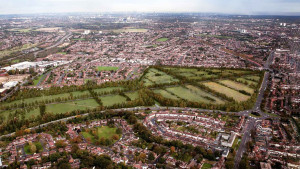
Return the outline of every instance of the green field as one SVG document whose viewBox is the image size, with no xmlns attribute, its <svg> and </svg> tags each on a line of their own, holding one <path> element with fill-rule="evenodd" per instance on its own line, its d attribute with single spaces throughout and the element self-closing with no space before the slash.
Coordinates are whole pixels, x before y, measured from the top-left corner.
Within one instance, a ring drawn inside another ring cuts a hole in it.
<svg viewBox="0 0 300 169">
<path fill-rule="evenodd" d="M 245 78 L 245 79 L 257 82 L 260 80 L 260 77 L 256 75 L 251 75 L 243 77 Z"/>
<path fill-rule="evenodd" d="M 56 104 L 51 104 L 46 106 L 46 112 L 50 112 L 56 114 L 70 112 L 76 110 L 83 110 L 95 108 L 99 106 L 99 104 L 93 99 L 88 99 L 86 100 L 82 100 L 71 102 L 62 103 Z"/>
<path fill-rule="evenodd" d="M 98 66 L 97 69 L 97 71 L 115 71 L 119 69 L 119 67 L 103 66 Z"/>
<path fill-rule="evenodd" d="M 186 88 L 180 86 L 178 87 L 174 87 L 166 88 L 167 91 L 172 93 L 183 99 L 194 102 L 203 102 L 208 103 L 211 102 L 206 99 L 202 97 L 196 93 L 195 93 L 192 91 Z"/>
<path fill-rule="evenodd" d="M 244 78 L 238 78 L 235 80 L 240 81 L 243 83 L 247 83 L 249 85 L 255 85 L 256 87 L 257 84 L 258 83 L 250 80 L 248 80 Z"/>
<path fill-rule="evenodd" d="M 248 96 L 238 92 L 239 91 L 234 90 L 219 84 L 214 82 L 207 82 L 203 83 L 203 84 L 211 89 L 216 91 L 217 92 L 222 93 L 229 97 L 231 97 L 236 101 L 240 102 L 241 101 L 245 101 L 249 99 L 251 97 L 249 96 Z"/>
<path fill-rule="evenodd" d="M 103 96 L 99 97 L 101 100 L 103 104 L 103 106 L 112 106 L 116 104 L 126 103 L 124 102 L 126 102 L 126 98 L 122 96 L 118 95 L 112 95 L 108 96 Z"/>
<path fill-rule="evenodd" d="M 16 52 L 18 52 L 28 49 L 32 48 L 36 46 L 36 44 L 23 44 L 25 45 L 15 47 L 13 48 L 0 51 L 0 58 L 4 56 L 6 56 L 12 54 Z"/>
<path fill-rule="evenodd" d="M 156 69 L 149 69 L 149 72 L 145 75 L 145 79 L 146 78 L 151 82 L 155 82 L 157 84 L 161 84 L 174 82 L 178 82 L 179 80 L 167 74 Z M 147 81 L 146 82 L 147 84 Z"/>
<path fill-rule="evenodd" d="M 90 95 L 90 92 L 87 90 L 83 91 L 79 91 L 71 92 L 74 97 L 80 96 L 83 95 Z"/>
<path fill-rule="evenodd" d="M 208 97 L 216 101 L 211 101 L 207 100 L 207 102 L 217 104 L 223 104 L 226 102 L 221 99 L 212 95 L 212 94 L 206 92 L 202 90 L 197 87 L 190 85 L 186 85 L 186 89 L 187 88 L 194 92 L 195 93 L 196 93 L 203 97 Z"/>
<path fill-rule="evenodd" d="M 201 168 L 202 169 L 209 169 L 213 167 L 212 165 L 208 163 L 204 163 Z"/>
<path fill-rule="evenodd" d="M 255 93 L 254 92 L 254 89 L 250 88 L 250 87 L 243 84 L 239 83 L 229 80 L 223 80 L 219 81 L 219 82 L 231 88 L 238 90 L 243 90 L 251 94 Z"/>
<path fill-rule="evenodd" d="M 34 84 L 32 85 L 36 86 L 40 80 L 41 80 L 44 75 L 40 75 L 37 79 L 33 80 L 33 81 Z"/>
<path fill-rule="evenodd" d="M 138 91 L 134 91 L 136 92 L 128 92 L 124 94 L 126 95 L 132 100 L 134 100 L 139 98 L 139 94 Z"/>
<path fill-rule="evenodd" d="M 66 55 L 68 53 L 64 52 L 60 52 L 56 54 Z"/>
<path fill-rule="evenodd" d="M 154 92 L 162 95 L 163 97 L 176 100 L 179 100 L 180 98 L 173 94 L 165 90 L 160 89 L 158 90 L 154 90 Z"/>
<path fill-rule="evenodd" d="M 159 42 L 163 42 L 168 41 L 168 38 L 160 38 L 155 41 Z"/>
<path fill-rule="evenodd" d="M 121 87 L 109 87 L 105 88 L 101 88 L 92 90 L 97 93 L 110 92 L 114 91 L 115 90 L 122 90 L 125 88 Z"/>
<path fill-rule="evenodd" d="M 97 129 L 97 136 L 100 138 L 98 139 L 103 138 L 110 139 L 112 136 L 116 134 L 116 132 L 117 128 L 111 128 L 107 126 L 103 126 L 95 128 Z M 95 143 L 95 138 L 91 133 L 87 132 L 81 132 L 82 136 L 86 139 L 88 138 L 93 142 L 91 143 Z"/>
</svg>

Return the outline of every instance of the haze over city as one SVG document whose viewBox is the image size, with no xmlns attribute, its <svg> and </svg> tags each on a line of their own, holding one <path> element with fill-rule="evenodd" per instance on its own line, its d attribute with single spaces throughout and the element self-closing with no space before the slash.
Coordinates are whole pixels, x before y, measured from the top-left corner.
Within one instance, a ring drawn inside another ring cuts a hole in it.
<svg viewBox="0 0 300 169">
<path fill-rule="evenodd" d="M 114 0 L 110 1 L 102 0 L 0 0 L 1 5 L 0 8 L 0 14 L 21 14 L 44 13 L 55 13 L 78 12 L 191 12 L 214 13 L 235 14 L 256 15 L 260 14 L 275 15 L 299 15 L 300 9 L 300 1 L 296 0 L 223 0 L 150 0 L 152 1 L 145 0 Z"/>
<path fill-rule="evenodd" d="M 19 169 L 175 169 L 300 169 L 300 0 L 109 0 L 0 0 L 0 168 Z"/>
</svg>

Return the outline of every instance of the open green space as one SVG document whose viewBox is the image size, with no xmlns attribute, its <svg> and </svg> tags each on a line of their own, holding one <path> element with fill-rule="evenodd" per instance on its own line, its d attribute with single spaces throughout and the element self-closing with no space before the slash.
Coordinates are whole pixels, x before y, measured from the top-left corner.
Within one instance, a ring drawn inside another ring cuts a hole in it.
<svg viewBox="0 0 300 169">
<path fill-rule="evenodd" d="M 126 95 L 132 100 L 138 99 L 139 98 L 139 94 L 138 91 L 133 91 L 135 92 L 126 92 L 125 95 Z"/>
<path fill-rule="evenodd" d="M 189 89 L 193 92 L 199 95 L 208 99 L 207 102 L 217 104 L 223 104 L 226 102 L 221 99 L 212 95 L 212 94 L 206 92 L 202 90 L 197 87 L 190 85 L 186 85 L 185 87 Z"/>
<path fill-rule="evenodd" d="M 222 80 L 218 82 L 222 83 L 220 84 L 224 84 L 224 85 L 237 90 L 243 90 L 247 92 L 248 93 L 252 94 L 254 93 L 254 89 L 250 88 L 250 87 L 243 84 L 239 83 L 229 80 Z"/>
<path fill-rule="evenodd" d="M 155 41 L 159 42 L 163 42 L 168 41 L 168 38 L 160 38 Z"/>
<path fill-rule="evenodd" d="M 10 49 L 2 50 L 0 52 L 0 58 L 4 56 L 6 56 L 12 54 L 16 52 L 18 52 L 28 49 L 32 48 L 36 46 L 36 44 L 23 44 L 25 45 L 15 47 Z"/>
<path fill-rule="evenodd" d="M 167 91 L 172 93 L 183 99 L 193 102 L 204 102 L 208 103 L 211 101 L 209 101 L 203 97 L 202 97 L 196 93 L 195 93 L 192 91 L 186 88 L 179 86 L 178 87 L 174 87 L 166 88 Z"/>
<path fill-rule="evenodd" d="M 126 102 L 126 98 L 122 96 L 118 95 L 110 95 L 108 96 L 103 96 L 99 97 L 101 100 L 103 104 L 103 106 L 112 106 L 116 104 L 121 104 Z"/>
<path fill-rule="evenodd" d="M 176 100 L 179 100 L 180 98 L 176 96 L 176 95 L 165 90 L 159 89 L 158 90 L 154 90 L 154 92 L 162 95 L 163 97 Z"/>
<path fill-rule="evenodd" d="M 119 69 L 119 67 L 105 66 L 98 66 L 97 69 L 97 71 L 115 71 Z"/>
<path fill-rule="evenodd" d="M 50 104 L 46 106 L 46 112 L 50 112 L 56 114 L 70 112 L 76 110 L 83 110 L 96 108 L 96 107 L 100 105 L 93 99 L 89 99 L 85 100 L 81 100 L 72 102 L 61 103 L 57 104 Z"/>
<path fill-rule="evenodd" d="M 93 129 L 88 129 L 88 131 L 81 132 L 82 136 L 86 139 L 92 141 L 90 142 L 95 143 L 97 141 L 96 137 L 97 135 L 98 139 L 104 138 L 107 139 L 113 139 L 111 138 L 115 135 L 118 135 L 120 139 L 120 135 L 119 135 L 116 133 L 117 129 L 116 127 L 102 126 L 101 127 L 91 128 Z M 115 139 L 114 141 L 116 141 Z"/>
<path fill-rule="evenodd" d="M 255 85 L 256 87 L 257 84 L 258 83 L 250 80 L 248 80 L 244 78 L 237 78 L 236 80 L 239 82 L 246 83 L 244 84 L 251 85 Z"/>
<path fill-rule="evenodd" d="M 260 80 L 260 77 L 256 75 L 250 75 L 248 76 L 244 76 L 245 79 L 257 82 Z"/>
<path fill-rule="evenodd" d="M 157 84 L 162 84 L 174 82 L 178 82 L 179 80 L 163 72 L 156 69 L 151 68 L 145 76 L 149 81 L 153 83 L 154 81 Z M 147 81 L 146 82 L 147 84 Z"/>
<path fill-rule="evenodd" d="M 97 93 L 110 92 L 117 90 L 122 90 L 125 88 L 121 87 L 109 87 L 105 88 L 101 88 L 92 90 Z"/>
<path fill-rule="evenodd" d="M 208 163 L 204 163 L 201 168 L 202 169 L 209 169 L 213 167 L 212 165 Z"/>
<path fill-rule="evenodd" d="M 231 97 L 236 101 L 240 102 L 241 101 L 245 101 L 249 99 L 251 97 L 249 96 L 248 96 L 238 92 L 238 91 L 231 89 L 227 87 L 214 82 L 207 82 L 203 83 L 203 84 L 211 89 L 216 91 L 217 92 L 224 94 L 229 97 Z"/>
<path fill-rule="evenodd" d="M 33 81 L 34 84 L 32 85 L 36 86 L 40 80 L 41 80 L 44 75 L 40 75 L 39 77 L 38 75 L 38 78 L 34 80 Z"/>
<path fill-rule="evenodd" d="M 232 146 L 232 148 L 236 151 L 237 151 L 241 142 L 241 138 L 237 137 L 236 137 Z"/>
</svg>

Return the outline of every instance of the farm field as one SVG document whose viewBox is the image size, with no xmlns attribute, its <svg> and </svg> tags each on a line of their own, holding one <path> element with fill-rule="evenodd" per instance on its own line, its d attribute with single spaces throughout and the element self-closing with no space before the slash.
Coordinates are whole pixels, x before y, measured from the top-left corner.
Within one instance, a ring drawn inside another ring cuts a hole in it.
<svg viewBox="0 0 300 169">
<path fill-rule="evenodd" d="M 163 97 L 176 100 L 180 100 L 178 99 L 180 98 L 175 95 L 173 95 L 169 92 L 165 90 L 160 89 L 158 90 L 154 90 L 154 93 L 157 93 L 162 95 Z"/>
<path fill-rule="evenodd" d="M 46 112 L 50 112 L 56 114 L 70 112 L 76 110 L 83 110 L 95 108 L 100 105 L 93 99 L 88 99 L 86 100 L 82 100 L 78 101 L 70 102 L 55 104 L 50 104 L 46 106 Z"/>
<path fill-rule="evenodd" d="M 97 71 L 115 71 L 119 69 L 119 67 L 103 66 L 98 66 L 97 69 Z"/>
<path fill-rule="evenodd" d="M 227 87 L 214 82 L 207 82 L 203 83 L 203 84 L 211 89 L 216 91 L 217 92 L 222 93 L 228 96 L 228 97 L 232 97 L 234 100 L 239 102 L 241 101 L 245 101 L 249 99 L 251 97 L 246 95 L 245 95 Z"/>
<path fill-rule="evenodd" d="M 149 69 L 149 71 L 145 76 L 147 79 L 153 83 L 154 81 L 157 84 L 161 84 L 174 82 L 178 82 L 179 80 L 167 74 L 156 69 Z"/>
<path fill-rule="evenodd" d="M 185 99 L 189 101 L 196 102 L 202 102 L 209 103 L 211 102 L 197 94 L 190 90 L 186 88 L 180 86 L 178 87 L 174 87 L 166 88 L 167 91 L 172 93 L 183 99 Z"/>
<path fill-rule="evenodd" d="M 132 100 L 138 99 L 139 98 L 139 94 L 138 91 L 133 91 L 135 92 L 126 92 L 125 95 L 126 95 Z"/>
<path fill-rule="evenodd" d="M 107 96 L 103 96 L 99 97 L 101 100 L 103 104 L 103 106 L 112 106 L 116 104 L 126 103 L 124 102 L 126 102 L 126 98 L 122 96 L 118 95 L 111 95 Z"/>
<path fill-rule="evenodd" d="M 257 82 L 260 80 L 260 77 L 256 75 L 250 75 L 248 76 L 244 76 L 245 79 Z"/>
<path fill-rule="evenodd" d="M 187 88 L 203 97 L 208 97 L 216 101 L 212 102 L 211 100 L 210 103 L 219 104 L 223 104 L 226 102 L 221 99 L 212 95 L 213 94 L 210 94 L 194 86 L 190 85 L 186 85 Z"/>
<path fill-rule="evenodd" d="M 92 90 L 97 93 L 110 92 L 116 90 L 122 90 L 125 88 L 121 87 L 109 87 L 105 88 L 101 88 Z"/>
<path fill-rule="evenodd" d="M 255 93 L 254 92 L 254 89 L 251 88 L 243 84 L 239 83 L 229 80 L 223 80 L 219 81 L 219 82 L 231 88 L 238 90 L 243 90 L 251 94 Z"/>
<path fill-rule="evenodd" d="M 79 91 L 71 92 L 74 97 L 85 95 L 90 95 L 90 92 L 87 90 L 83 91 Z"/>
<path fill-rule="evenodd" d="M 256 82 L 249 80 L 248 80 L 244 78 L 238 78 L 235 80 L 240 81 L 244 83 L 246 83 L 250 85 L 254 85 L 257 86 L 257 82 Z"/>
</svg>

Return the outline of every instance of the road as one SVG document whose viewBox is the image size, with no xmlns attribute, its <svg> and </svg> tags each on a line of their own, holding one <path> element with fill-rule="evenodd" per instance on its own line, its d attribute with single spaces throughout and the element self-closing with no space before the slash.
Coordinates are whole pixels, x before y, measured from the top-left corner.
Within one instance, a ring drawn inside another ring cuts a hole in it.
<svg viewBox="0 0 300 169">
<path fill-rule="evenodd" d="M 260 120 L 262 120 L 268 118 L 275 118 L 273 117 L 268 116 L 270 115 L 264 113 L 260 108 L 262 100 L 263 100 L 265 91 L 267 87 L 270 74 L 269 69 L 270 71 L 270 66 L 273 61 L 274 57 L 274 51 L 272 51 L 269 56 L 265 64 L 264 63 L 264 68 L 266 71 L 266 72 L 263 79 L 262 84 L 260 88 L 256 102 L 251 112 L 254 111 L 258 112 L 261 116 L 260 118 L 252 118 L 251 116 L 249 123 L 244 130 L 245 131 L 243 135 L 242 140 L 240 144 L 239 148 L 236 153 L 236 155 L 234 161 L 234 169 L 238 169 L 243 154 L 246 150 L 246 145 L 249 140 L 250 140 L 251 134 L 251 130 L 255 129 L 256 125 L 256 123 Z"/>
<path fill-rule="evenodd" d="M 72 35 L 71 31 L 70 33 L 69 31 L 67 34 L 54 44 L 42 50 L 41 50 L 34 52 L 34 57 L 38 57 L 37 56 L 39 53 L 47 50 L 58 46 L 62 44 L 66 39 L 71 37 Z"/>
</svg>

